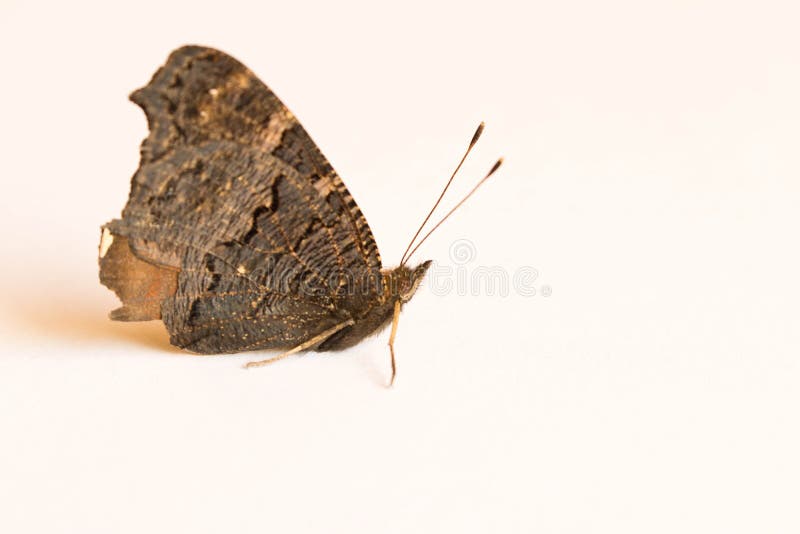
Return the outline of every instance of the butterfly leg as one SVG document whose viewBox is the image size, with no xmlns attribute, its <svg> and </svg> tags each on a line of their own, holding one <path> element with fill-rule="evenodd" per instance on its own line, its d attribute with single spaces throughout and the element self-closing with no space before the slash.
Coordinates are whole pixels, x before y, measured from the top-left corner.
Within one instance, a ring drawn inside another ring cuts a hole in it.
<svg viewBox="0 0 800 534">
<path fill-rule="evenodd" d="M 396 367 L 394 349 L 394 343 L 398 326 L 400 313 L 401 303 L 399 299 L 395 303 L 391 331 L 388 344 L 390 349 L 391 363 L 392 375 L 389 383 L 389 387 L 392 387 L 396 374 Z"/>
<path fill-rule="evenodd" d="M 354 324 L 353 319 L 348 320 L 338 324 L 303 343 L 285 352 L 271 358 L 259 361 L 253 361 L 249 362 L 244 366 L 247 368 L 262 366 L 270 364 L 302 351 L 314 346 L 324 341 L 337 332 L 346 327 Z"/>
</svg>

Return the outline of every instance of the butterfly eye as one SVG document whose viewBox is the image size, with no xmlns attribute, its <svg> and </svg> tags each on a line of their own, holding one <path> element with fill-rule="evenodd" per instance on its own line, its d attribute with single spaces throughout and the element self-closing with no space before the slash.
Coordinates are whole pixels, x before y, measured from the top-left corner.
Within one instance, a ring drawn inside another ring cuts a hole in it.
<svg viewBox="0 0 800 534">
<path fill-rule="evenodd" d="M 401 299 L 404 303 L 409 301 L 416 292 L 423 280 L 426 273 L 432 262 L 429 260 L 421 264 L 409 273 L 408 285 L 401 293 Z"/>
</svg>

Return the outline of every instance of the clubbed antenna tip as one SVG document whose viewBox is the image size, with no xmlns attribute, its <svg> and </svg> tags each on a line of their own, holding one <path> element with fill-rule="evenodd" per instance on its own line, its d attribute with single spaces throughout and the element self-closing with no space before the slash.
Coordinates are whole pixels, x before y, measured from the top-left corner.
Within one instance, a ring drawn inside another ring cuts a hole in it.
<svg viewBox="0 0 800 534">
<path fill-rule="evenodd" d="M 486 177 L 487 178 L 496 172 L 504 162 L 504 158 L 500 157 L 490 170 Z"/>
<path fill-rule="evenodd" d="M 470 149 L 476 144 L 482 133 L 484 129 L 485 125 L 486 124 L 482 121 L 479 125 L 474 134 L 469 146 Z"/>
</svg>

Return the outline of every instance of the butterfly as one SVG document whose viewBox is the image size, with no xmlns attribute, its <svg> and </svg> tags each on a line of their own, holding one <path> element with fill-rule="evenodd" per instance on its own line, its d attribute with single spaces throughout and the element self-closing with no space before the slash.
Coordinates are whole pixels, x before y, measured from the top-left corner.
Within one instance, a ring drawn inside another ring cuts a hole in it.
<svg viewBox="0 0 800 534">
<path fill-rule="evenodd" d="M 110 313 L 111 319 L 123 321 L 163 320 L 173 345 L 196 353 L 213 354 L 272 349 L 285 351 L 267 360 L 251 362 L 247 366 L 265 365 L 304 350 L 335 351 L 353 346 L 370 334 L 392 325 L 389 342 L 393 381 L 396 374 L 394 343 L 401 307 L 413 297 L 431 264 L 428 260 L 412 267 L 406 263 L 415 250 L 410 248 L 434 210 L 425 219 L 397 268 L 384 270 L 377 245 L 366 220 L 342 181 L 289 109 L 244 65 L 221 51 L 201 46 L 186 46 L 174 51 L 146 86 L 132 93 L 130 99 L 145 111 L 150 131 L 140 148 L 140 166 L 132 178 L 129 198 L 121 217 L 102 226 L 99 251 L 100 281 L 118 295 L 123 305 Z M 483 129 L 482 124 L 472 139 L 470 150 Z M 482 182 L 497 169 L 500 160 Z"/>
</svg>

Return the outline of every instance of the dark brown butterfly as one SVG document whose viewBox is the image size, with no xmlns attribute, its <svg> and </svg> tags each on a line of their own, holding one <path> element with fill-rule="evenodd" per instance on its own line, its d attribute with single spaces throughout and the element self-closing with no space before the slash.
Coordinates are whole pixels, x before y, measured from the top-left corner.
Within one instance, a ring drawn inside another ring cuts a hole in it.
<svg viewBox="0 0 800 534">
<path fill-rule="evenodd" d="M 215 354 L 265 349 L 285 349 L 283 354 L 248 366 L 266 364 L 303 350 L 329 351 L 347 348 L 391 323 L 392 381 L 395 375 L 393 344 L 400 308 L 413 297 L 431 262 L 408 268 L 406 261 L 418 230 L 398 268 L 385 270 L 369 226 L 347 188 L 295 117 L 257 77 L 239 62 L 218 50 L 188 45 L 173 52 L 147 86 L 134 92 L 130 99 L 145 110 L 151 132 L 141 145 L 141 164 L 132 179 L 130 197 L 121 217 L 103 226 L 100 251 L 100 281 L 116 293 L 124 305 L 111 313 L 111 319 L 125 321 L 163 319 L 173 345 L 199 353 Z M 478 139 L 482 124 L 469 147 Z"/>
</svg>

